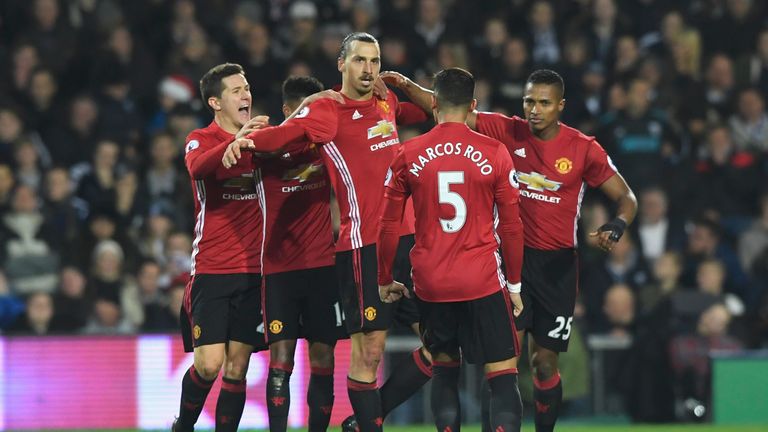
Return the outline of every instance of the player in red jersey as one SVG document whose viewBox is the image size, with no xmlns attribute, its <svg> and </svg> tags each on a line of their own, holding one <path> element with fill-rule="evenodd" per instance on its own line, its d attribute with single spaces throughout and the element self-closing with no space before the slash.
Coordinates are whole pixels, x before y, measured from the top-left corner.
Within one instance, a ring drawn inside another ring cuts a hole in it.
<svg viewBox="0 0 768 432">
<path fill-rule="evenodd" d="M 416 243 L 411 252 L 414 288 L 422 318 L 422 337 L 433 356 L 432 409 L 437 431 L 457 431 L 461 428 L 458 383 L 462 354 L 470 363 L 482 363 L 491 388 L 492 402 L 490 424 L 496 431 L 519 431 L 521 426 L 522 404 L 517 384 L 517 356 L 520 351 L 513 317 L 524 311 L 520 293 L 520 282 L 523 253 L 523 229 L 518 210 L 518 185 L 512 160 L 503 144 L 469 129 L 465 122 L 469 112 L 475 108 L 473 75 L 464 70 L 452 67 L 437 74 L 432 105 L 438 125 L 429 132 L 409 141 L 402 146 L 388 173 L 385 196 L 386 200 L 377 243 L 379 291 L 383 301 L 394 301 L 409 291 L 401 284 L 393 280 L 392 264 L 397 246 L 399 227 L 406 199 L 412 195 L 416 219 Z M 505 280 L 498 251 L 500 239 L 507 275 Z M 493 228 L 498 215 L 498 229 Z"/>
<path fill-rule="evenodd" d="M 248 136 L 254 143 L 246 148 L 260 152 L 293 152 L 315 142 L 322 145 L 322 154 L 340 207 L 341 227 L 336 246 L 336 266 L 341 298 L 348 330 L 351 335 L 352 347 L 348 384 L 349 396 L 361 431 L 380 430 L 386 414 L 420 388 L 431 376 L 429 353 L 421 348 L 396 368 L 379 393 L 376 381 L 376 374 L 383 351 L 387 331 L 393 319 L 393 305 L 382 303 L 378 295 L 375 244 L 387 169 L 400 145 L 396 125 L 426 121 L 426 113 L 412 104 L 400 103 L 391 91 L 384 100 L 373 96 L 374 83 L 380 71 L 380 53 L 377 39 L 366 33 L 351 33 L 342 43 L 338 64 L 342 77 L 343 105 L 330 99 L 321 99 L 303 108 L 293 117 L 280 126 L 256 132 Z M 412 231 L 410 224 L 403 224 L 403 241 L 408 241 Z M 407 314 L 410 324 L 417 325 L 417 314 Z M 224 161 L 225 167 L 233 160 Z"/>
<path fill-rule="evenodd" d="M 181 319 L 185 351 L 194 351 L 194 364 L 183 377 L 180 411 L 172 429 L 176 431 L 192 431 L 211 387 L 226 359 L 221 390 L 216 407 L 216 431 L 236 431 L 245 403 L 245 377 L 251 353 L 258 347 L 263 348 L 263 337 L 256 330 L 261 320 L 260 293 L 261 278 L 260 257 L 262 238 L 261 217 L 255 217 L 259 212 L 250 163 L 243 162 L 228 171 L 220 166 L 221 157 L 231 142 L 247 145 L 249 141 L 244 136 L 266 123 L 266 117 L 251 118 L 251 96 L 248 84 L 241 65 L 226 63 L 212 68 L 200 80 L 201 97 L 214 114 L 214 120 L 209 126 L 192 132 L 187 136 L 185 162 L 191 178 L 195 201 L 196 226 L 193 245 L 191 275 L 185 291 Z"/>
<path fill-rule="evenodd" d="M 266 336 L 270 351 L 270 361 L 266 392 L 270 431 L 286 431 L 290 400 L 290 377 L 293 367 L 296 342 L 300 335 L 308 340 L 311 370 L 307 398 L 309 409 L 309 431 L 324 431 L 328 428 L 334 399 L 333 388 L 334 348 L 337 339 L 345 336 L 334 267 L 334 244 L 330 211 L 330 182 L 318 147 L 312 147 L 298 154 L 287 153 L 279 157 L 265 159 L 257 158 L 256 182 L 264 219 L 264 239 L 262 249 L 262 272 L 265 282 L 262 293 L 263 317 Z M 295 111 L 304 98 L 323 90 L 322 85 L 317 79 L 309 77 L 289 77 L 283 84 L 283 112 L 286 116 Z"/>
<path fill-rule="evenodd" d="M 535 421 L 537 432 L 553 431 L 563 396 L 558 367 L 558 353 L 567 350 L 577 292 L 578 266 L 576 251 L 576 232 L 581 203 L 586 187 L 597 187 L 618 204 L 617 217 L 588 235 L 598 238 L 598 245 L 606 251 L 612 248 L 635 217 L 637 204 L 635 196 L 606 153 L 595 139 L 561 123 L 559 119 L 565 106 L 563 80 L 557 73 L 549 70 L 538 70 L 530 75 L 526 84 L 523 103 L 526 120 L 494 113 L 470 113 L 467 123 L 470 127 L 505 144 L 515 163 L 520 185 L 520 205 L 525 234 L 522 298 L 527 308 L 516 321 L 518 328 L 532 336 L 529 340 L 530 363 L 534 374 Z M 408 79 L 397 73 L 382 73 L 383 81 L 402 88 L 410 98 L 423 107 L 429 103 L 430 93 L 415 85 Z M 485 423 L 483 431 L 490 430 Z"/>
</svg>

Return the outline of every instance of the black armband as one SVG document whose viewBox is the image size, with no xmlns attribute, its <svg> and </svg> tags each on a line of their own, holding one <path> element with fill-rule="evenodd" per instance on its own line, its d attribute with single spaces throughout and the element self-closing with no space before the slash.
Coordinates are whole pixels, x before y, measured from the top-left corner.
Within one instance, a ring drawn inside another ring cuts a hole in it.
<svg viewBox="0 0 768 432">
<path fill-rule="evenodd" d="M 627 225 L 627 223 L 622 219 L 617 217 L 598 228 L 598 232 L 603 232 L 610 231 L 611 233 L 609 237 L 612 240 L 617 242 L 622 237 Z"/>
</svg>

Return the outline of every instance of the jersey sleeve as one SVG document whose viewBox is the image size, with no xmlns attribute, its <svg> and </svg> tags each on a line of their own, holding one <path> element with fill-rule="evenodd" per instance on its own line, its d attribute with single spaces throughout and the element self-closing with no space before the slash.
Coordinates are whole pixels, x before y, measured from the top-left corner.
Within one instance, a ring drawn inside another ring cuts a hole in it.
<svg viewBox="0 0 768 432">
<path fill-rule="evenodd" d="M 504 146 L 500 144 L 497 159 L 499 168 L 495 184 L 494 198 L 500 220 L 496 229 L 501 241 L 502 254 L 505 266 L 507 281 L 511 283 L 517 283 L 521 281 L 521 276 L 523 257 L 523 227 L 519 212 L 519 187 L 513 163 L 509 154 Z"/>
<path fill-rule="evenodd" d="M 297 125 L 303 129 L 308 140 L 314 143 L 326 143 L 333 140 L 337 133 L 338 115 L 336 106 L 337 102 L 328 98 L 320 99 L 305 107 L 295 116 L 283 123 Z"/>
<path fill-rule="evenodd" d="M 513 126 L 515 119 L 514 117 L 509 117 L 498 113 L 482 112 L 478 112 L 476 120 L 476 126 L 477 132 L 500 141 L 504 143 L 508 142 L 510 138 L 513 138 Z"/>
<path fill-rule="evenodd" d="M 392 271 L 400 235 L 400 228 L 406 201 L 409 194 L 405 176 L 407 172 L 403 148 L 402 147 L 389 168 L 385 182 L 384 208 L 380 220 L 377 242 L 378 280 L 379 285 L 387 285 L 393 281 Z"/>
<path fill-rule="evenodd" d="M 598 187 L 618 172 L 611 159 L 600 144 L 595 140 L 591 140 L 588 144 L 588 148 L 585 160 L 585 167 L 583 177 L 586 182 L 592 187 Z"/>
<path fill-rule="evenodd" d="M 422 123 L 428 120 L 427 113 L 414 103 L 408 102 L 399 102 L 396 115 L 396 121 L 398 125 L 406 125 Z"/>
<path fill-rule="evenodd" d="M 207 143 L 207 138 L 201 134 L 194 132 L 187 137 L 185 145 L 185 164 L 190 175 L 193 179 L 198 180 L 202 179 L 216 173 L 219 167 L 224 168 L 221 161 L 225 151 L 231 140 L 225 141 L 211 145 Z"/>
<path fill-rule="evenodd" d="M 290 152 L 299 152 L 311 143 L 306 138 L 305 130 L 300 125 L 285 123 L 279 126 L 270 127 L 254 131 L 245 137 L 253 141 L 255 151 L 259 153 Z"/>
</svg>

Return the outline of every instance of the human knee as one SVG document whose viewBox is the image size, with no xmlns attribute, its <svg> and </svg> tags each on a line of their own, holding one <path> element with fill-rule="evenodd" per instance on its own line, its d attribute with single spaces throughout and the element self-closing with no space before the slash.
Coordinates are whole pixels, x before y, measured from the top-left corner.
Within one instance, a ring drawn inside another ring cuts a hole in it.
<svg viewBox="0 0 768 432">
<path fill-rule="evenodd" d="M 334 351 L 332 346 L 320 343 L 313 343 L 310 349 L 310 361 L 311 367 L 322 368 L 330 368 L 334 366 Z"/>
<path fill-rule="evenodd" d="M 210 356 L 205 358 L 199 359 L 195 362 L 195 369 L 199 375 L 203 378 L 207 380 L 212 380 L 216 378 L 223 365 L 223 358 Z"/>
<path fill-rule="evenodd" d="M 536 376 L 536 378 L 542 380 L 550 378 L 558 372 L 558 359 L 556 353 L 548 352 L 539 352 L 532 356 L 531 361 L 531 366 Z"/>
<path fill-rule="evenodd" d="M 278 363 L 284 365 L 288 365 L 292 366 L 294 361 L 293 355 L 292 351 L 284 347 L 278 346 L 270 346 L 270 364 Z"/>
<path fill-rule="evenodd" d="M 224 374 L 227 378 L 241 380 L 245 378 L 249 364 L 248 359 L 233 359 L 226 363 Z"/>
</svg>

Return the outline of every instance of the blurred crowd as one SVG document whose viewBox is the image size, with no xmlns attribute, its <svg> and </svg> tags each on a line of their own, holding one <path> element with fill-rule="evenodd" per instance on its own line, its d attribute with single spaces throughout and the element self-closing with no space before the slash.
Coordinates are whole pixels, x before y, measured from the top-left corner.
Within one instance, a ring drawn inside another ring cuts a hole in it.
<svg viewBox="0 0 768 432">
<path fill-rule="evenodd" d="M 270 114 L 274 124 L 281 120 L 280 84 L 287 75 L 314 75 L 330 88 L 340 83 L 336 60 L 341 40 L 349 31 L 368 31 L 380 39 L 383 70 L 397 70 L 430 88 L 430 77 L 444 67 L 464 67 L 476 75 L 479 109 L 521 116 L 524 81 L 535 68 L 549 68 L 561 73 L 567 86 L 564 122 L 598 138 L 640 199 L 638 221 L 606 257 L 582 234 L 580 292 L 575 328 L 586 335 L 601 334 L 634 340 L 631 357 L 655 376 L 649 379 L 633 374 L 641 387 L 676 382 L 676 390 L 699 397 L 707 392 L 694 377 L 708 373 L 706 354 L 712 349 L 738 350 L 768 345 L 768 3 L 753 0 L 298 0 L 13 0 L 0 3 L 0 329 L 7 334 L 174 332 L 190 265 L 193 226 L 192 197 L 181 150 L 187 133 L 211 120 L 199 97 L 198 80 L 211 66 L 227 61 L 243 64 L 254 98 L 254 112 Z M 582 211 L 581 234 L 608 221 L 614 212 L 600 195 L 587 194 Z M 402 141 L 426 129 L 402 129 Z"/>
</svg>

